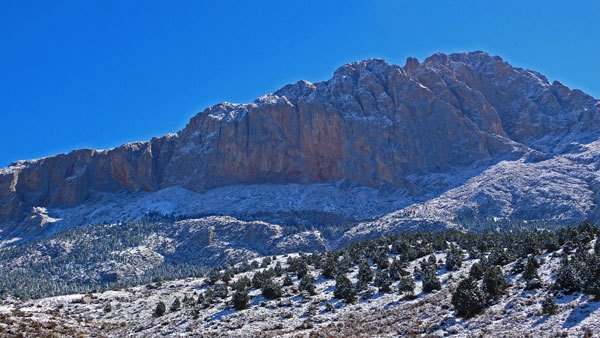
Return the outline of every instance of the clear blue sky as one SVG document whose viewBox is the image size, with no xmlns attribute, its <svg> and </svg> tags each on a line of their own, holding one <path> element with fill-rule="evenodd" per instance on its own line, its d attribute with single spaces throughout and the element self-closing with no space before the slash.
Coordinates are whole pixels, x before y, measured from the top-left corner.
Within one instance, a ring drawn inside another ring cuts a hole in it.
<svg viewBox="0 0 600 338">
<path fill-rule="evenodd" d="M 438 51 L 451 52 L 482 50 L 502 57 L 513 65 L 542 72 L 551 80 L 558 80 L 573 88 L 579 88 L 596 97 L 600 97 L 600 6 L 597 1 L 317 1 L 310 0 L 294 1 L 98 1 L 92 0 L 54 1 L 2 0 L 0 6 L 0 168 L 18 159 L 30 159 L 82 148 L 110 148 L 126 142 L 145 140 L 182 129 L 191 117 L 208 106 L 223 101 L 244 103 L 300 79 L 316 82 L 328 79 L 336 68 L 347 62 L 373 57 L 385 58 L 389 62 L 403 65 L 408 55 L 422 59 Z"/>
</svg>

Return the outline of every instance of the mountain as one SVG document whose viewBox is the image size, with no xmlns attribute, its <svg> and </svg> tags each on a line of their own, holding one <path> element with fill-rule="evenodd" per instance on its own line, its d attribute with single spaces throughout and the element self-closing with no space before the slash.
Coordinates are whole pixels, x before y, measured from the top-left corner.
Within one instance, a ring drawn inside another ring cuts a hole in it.
<svg viewBox="0 0 600 338">
<path fill-rule="evenodd" d="M 437 53 L 422 62 L 410 57 L 403 68 L 376 58 L 352 63 L 338 68 L 331 79 L 321 83 L 297 82 L 247 104 L 219 103 L 194 116 L 182 131 L 145 142 L 132 143 L 104 151 L 84 149 L 37 160 L 18 161 L 0 171 L 0 240 L 4 244 L 50 236 L 72 227 L 139 219 L 155 214 L 188 218 L 209 215 L 227 215 L 248 221 L 257 220 L 289 225 L 347 225 L 352 228 L 332 244 L 413 228 L 432 229 L 461 226 L 455 219 L 494 218 L 525 221 L 544 220 L 562 223 L 599 218 L 600 184 L 600 102 L 579 90 L 573 90 L 534 71 L 513 67 L 499 57 L 480 52 L 448 54 Z"/>
</svg>

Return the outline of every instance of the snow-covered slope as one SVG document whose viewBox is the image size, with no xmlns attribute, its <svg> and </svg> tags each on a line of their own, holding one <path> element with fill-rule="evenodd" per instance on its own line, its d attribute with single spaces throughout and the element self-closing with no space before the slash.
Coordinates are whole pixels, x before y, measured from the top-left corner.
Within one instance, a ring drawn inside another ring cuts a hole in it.
<svg viewBox="0 0 600 338">
<path fill-rule="evenodd" d="M 580 337 L 600 330 L 600 303 L 589 296 L 578 293 L 566 294 L 560 291 L 548 291 L 555 280 L 563 253 L 562 249 L 538 255 L 541 265 L 537 270 L 541 287 L 528 290 L 522 272 L 513 273 L 516 263 L 505 264 L 502 268 L 509 286 L 501 297 L 475 316 L 468 318 L 457 316 L 451 301 L 452 295 L 462 277 L 468 275 L 471 267 L 479 259 L 467 259 L 459 271 L 447 271 L 442 264 L 437 276 L 442 283 L 441 291 L 423 292 L 421 281 L 416 281 L 413 298 L 397 292 L 397 282 L 392 283 L 392 292 L 379 292 L 372 286 L 361 292 L 356 302 L 348 303 L 334 297 L 335 281 L 321 277 L 321 269 L 312 269 L 307 272 L 315 278 L 316 294 L 312 296 L 299 290 L 300 279 L 293 277 L 293 285 L 283 287 L 283 297 L 274 300 L 264 299 L 259 288 L 250 288 L 250 308 L 238 311 L 232 308 L 232 291 L 223 299 L 215 297 L 212 304 L 198 301 L 200 295 L 207 296 L 210 286 L 206 279 L 189 279 L 150 284 L 137 287 L 48 298 L 30 301 L 4 300 L 0 306 L 0 331 L 8 337 L 18 333 L 47 335 L 51 333 L 61 336 L 87 335 L 103 337 L 131 336 L 256 337 L 392 337 L 402 336 L 461 337 L 483 336 L 506 337 L 540 336 Z M 276 256 L 257 270 L 235 274 L 232 282 L 244 277 L 252 278 L 254 273 L 279 265 L 286 270 L 291 259 L 298 258 L 298 254 Z M 550 294 L 556 300 L 557 314 L 551 315 L 543 313 L 542 303 Z M 166 313 L 158 318 L 154 313 L 158 302 L 166 304 Z M 347 273 L 351 281 L 356 284 L 358 270 L 355 266 Z M 412 272 L 426 257 L 411 262 L 406 268 Z M 440 263 L 446 260 L 445 252 L 434 252 Z M 169 309 L 176 299 L 182 303 L 179 309 Z M 284 277 L 276 277 L 275 281 L 280 284 Z M 264 259 L 257 259 L 257 266 Z"/>
<path fill-rule="evenodd" d="M 600 215 L 598 206 L 600 194 L 600 140 L 584 145 L 573 144 L 577 149 L 573 152 L 546 158 L 537 158 L 525 157 L 515 160 L 505 160 L 491 166 L 467 179 L 464 183 L 451 185 L 451 175 L 437 175 L 418 179 L 429 180 L 428 185 L 440 180 L 449 187 L 447 191 L 422 203 L 416 203 L 388 214 L 373 221 L 363 222 L 347 232 L 342 239 L 342 243 L 362 238 L 373 238 L 384 234 L 421 229 L 436 229 L 461 226 L 453 220 L 458 216 L 467 216 L 475 218 L 488 218 L 493 217 L 518 220 L 538 220 L 566 224 L 575 224 L 586 218 L 597 220 Z"/>
</svg>

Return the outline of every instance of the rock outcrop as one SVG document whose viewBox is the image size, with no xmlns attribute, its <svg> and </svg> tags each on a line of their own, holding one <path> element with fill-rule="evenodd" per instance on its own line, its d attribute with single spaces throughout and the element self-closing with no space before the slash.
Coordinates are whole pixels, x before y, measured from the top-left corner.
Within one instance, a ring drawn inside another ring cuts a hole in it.
<svg viewBox="0 0 600 338">
<path fill-rule="evenodd" d="M 424 194 L 423 190 L 406 177 L 445 172 L 480 163 L 496 163 L 503 159 L 515 159 L 525 155 L 540 159 L 573 150 L 573 144 L 590 142 L 600 137 L 600 103 L 579 90 L 572 90 L 557 82 L 551 83 L 541 74 L 511 66 L 498 57 L 479 52 L 447 55 L 438 53 L 422 62 L 410 57 L 403 68 L 375 58 L 349 64 L 338 68 L 330 80 L 321 83 L 297 82 L 247 104 L 222 103 L 209 108 L 192 118 L 182 131 L 146 142 L 131 143 L 107 151 L 81 150 L 33 161 L 20 161 L 0 171 L 0 228 L 26 218 L 34 207 L 66 208 L 84 204 L 92 192 L 113 193 L 157 190 L 177 186 L 197 192 L 235 184 L 336 182 L 343 179 L 355 185 L 379 188 L 405 189 L 412 195 Z"/>
</svg>

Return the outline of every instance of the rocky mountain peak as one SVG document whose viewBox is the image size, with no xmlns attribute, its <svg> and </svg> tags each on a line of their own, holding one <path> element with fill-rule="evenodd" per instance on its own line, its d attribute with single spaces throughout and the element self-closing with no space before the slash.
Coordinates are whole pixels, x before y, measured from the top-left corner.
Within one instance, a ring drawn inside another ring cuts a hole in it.
<svg viewBox="0 0 600 338">
<path fill-rule="evenodd" d="M 600 138 L 599 101 L 578 90 L 571 90 L 558 82 L 549 83 L 544 76 L 534 71 L 513 67 L 499 57 L 477 52 L 450 54 L 437 53 L 421 62 L 409 57 L 404 68 L 379 59 L 371 59 L 350 63 L 337 69 L 330 80 L 317 83 L 300 81 L 246 104 L 219 103 L 193 117 L 185 128 L 176 134 L 102 151 L 81 150 L 36 161 L 21 162 L 0 171 L 0 223 L 4 226 L 25 219 L 32 207 L 71 208 L 85 204 L 96 196 L 124 193 L 153 192 L 176 187 L 199 193 L 233 185 L 298 184 L 323 184 L 344 181 L 346 185 L 403 191 L 409 196 L 420 196 L 430 191 L 442 191 L 444 186 L 420 178 L 432 175 L 450 175 L 463 169 L 517 159 L 528 154 L 537 154 L 526 158 L 549 158 L 577 148 L 572 145 L 589 143 Z"/>
</svg>

